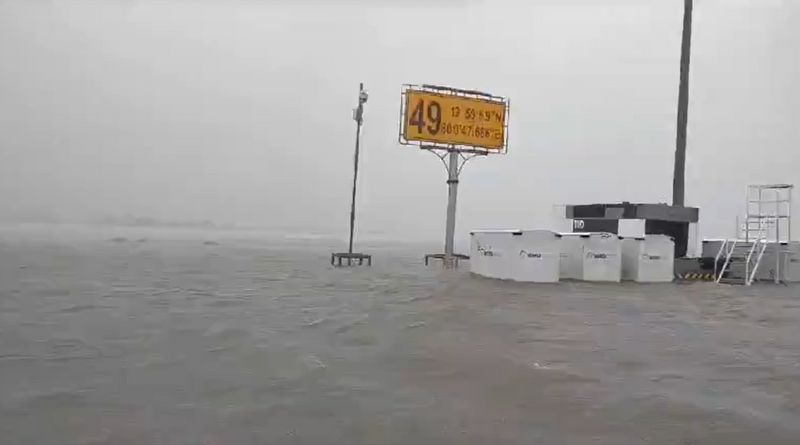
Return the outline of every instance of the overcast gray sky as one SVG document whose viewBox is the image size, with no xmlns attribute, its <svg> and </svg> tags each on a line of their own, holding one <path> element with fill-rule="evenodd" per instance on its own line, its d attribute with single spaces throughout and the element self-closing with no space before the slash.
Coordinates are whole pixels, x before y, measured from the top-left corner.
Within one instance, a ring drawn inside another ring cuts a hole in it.
<svg viewBox="0 0 800 445">
<path fill-rule="evenodd" d="M 40 215 L 72 220 L 131 214 L 170 220 L 195 219 L 346 234 L 354 131 L 351 113 L 360 80 L 372 93 L 367 107 L 359 198 L 359 229 L 395 237 L 441 238 L 446 194 L 444 167 L 431 154 L 397 144 L 400 89 L 402 83 L 433 83 L 487 91 L 512 98 L 509 155 L 475 160 L 464 169 L 459 198 L 459 233 L 478 227 L 531 227 L 551 224 L 555 204 L 622 201 L 661 202 L 670 201 L 682 9 L 681 0 L 270 1 L 260 0 L 0 0 L 0 219 Z M 800 2 L 789 0 L 696 0 L 686 202 L 701 207 L 703 231 L 708 235 L 730 235 L 748 182 L 788 182 L 800 184 Z"/>
</svg>

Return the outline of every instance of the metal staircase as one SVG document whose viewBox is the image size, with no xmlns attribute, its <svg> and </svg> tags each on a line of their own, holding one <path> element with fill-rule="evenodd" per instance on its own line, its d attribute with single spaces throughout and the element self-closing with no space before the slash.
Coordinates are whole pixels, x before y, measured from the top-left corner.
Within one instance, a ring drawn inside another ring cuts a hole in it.
<svg viewBox="0 0 800 445">
<path fill-rule="evenodd" d="M 751 285 L 755 279 L 756 275 L 769 243 L 763 239 L 759 239 L 752 241 L 748 241 L 734 240 L 724 243 L 718 255 L 718 259 L 724 256 L 724 262 L 722 266 L 716 273 L 716 283 Z"/>
<path fill-rule="evenodd" d="M 791 206 L 793 186 L 786 184 L 748 185 L 747 194 L 747 213 L 743 224 L 737 224 L 737 239 L 723 241 L 715 261 L 715 275 L 717 283 L 750 285 L 759 278 L 759 270 L 767 252 L 770 251 L 769 259 L 775 261 L 774 269 L 770 269 L 770 276 L 777 284 L 783 280 L 781 268 L 786 252 L 784 246 L 788 244 L 791 238 Z M 718 267 L 723 257 L 725 261 Z"/>
</svg>

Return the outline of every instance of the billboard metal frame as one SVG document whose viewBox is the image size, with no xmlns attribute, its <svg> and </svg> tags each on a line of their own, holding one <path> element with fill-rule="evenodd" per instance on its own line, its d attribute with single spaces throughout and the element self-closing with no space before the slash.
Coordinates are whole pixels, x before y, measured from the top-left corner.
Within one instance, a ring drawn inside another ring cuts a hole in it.
<svg viewBox="0 0 800 445">
<path fill-rule="evenodd" d="M 459 259 L 469 259 L 467 255 L 455 254 L 454 249 L 454 241 L 457 197 L 460 174 L 466 162 L 478 156 L 486 156 L 492 154 L 508 154 L 508 127 L 510 107 L 510 99 L 478 91 L 424 84 L 420 85 L 404 84 L 401 90 L 400 120 L 398 141 L 401 145 L 417 147 L 435 154 L 443 163 L 447 172 L 448 197 L 446 219 L 444 254 L 426 254 L 424 258 L 426 266 L 430 258 L 441 259 L 446 268 L 457 267 Z M 503 146 L 500 150 L 486 147 L 464 144 L 447 144 L 417 141 L 405 140 L 407 97 L 408 91 L 416 91 L 448 95 L 504 105 L 503 139 Z"/>
<path fill-rule="evenodd" d="M 508 142 L 509 136 L 508 127 L 510 111 L 510 99 L 474 90 L 469 90 L 426 84 L 420 85 L 404 84 L 401 89 L 401 103 L 399 119 L 399 131 L 398 140 L 401 145 L 414 146 L 424 150 L 431 150 L 456 151 L 462 153 L 473 153 L 478 155 L 499 154 L 506 154 L 508 150 Z M 447 144 L 409 140 L 405 139 L 407 96 L 407 91 L 416 91 L 448 95 L 452 96 L 478 100 L 503 105 L 505 109 L 503 127 L 503 148 L 500 150 L 465 144 Z"/>
</svg>

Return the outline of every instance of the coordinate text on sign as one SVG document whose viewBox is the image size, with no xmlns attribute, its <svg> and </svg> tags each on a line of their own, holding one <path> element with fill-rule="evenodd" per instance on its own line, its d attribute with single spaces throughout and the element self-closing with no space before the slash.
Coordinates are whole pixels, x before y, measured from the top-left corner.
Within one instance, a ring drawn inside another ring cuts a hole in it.
<svg viewBox="0 0 800 445">
<path fill-rule="evenodd" d="M 488 150 L 503 150 L 505 145 L 506 103 L 477 98 L 415 90 L 407 90 L 404 109 L 403 136 L 406 141 L 414 141 L 453 145 L 461 145 L 484 148 Z"/>
</svg>

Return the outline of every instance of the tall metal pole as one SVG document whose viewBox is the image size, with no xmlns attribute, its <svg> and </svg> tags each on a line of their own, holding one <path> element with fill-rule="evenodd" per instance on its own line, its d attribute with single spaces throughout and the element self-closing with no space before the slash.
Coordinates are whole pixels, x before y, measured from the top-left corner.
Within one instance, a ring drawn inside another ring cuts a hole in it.
<svg viewBox="0 0 800 445">
<path fill-rule="evenodd" d="M 678 105 L 677 130 L 673 186 L 673 206 L 684 206 L 685 190 L 685 172 L 688 116 L 689 94 L 689 81 L 692 26 L 693 0 L 685 0 L 680 68 L 680 79 Z"/>
<path fill-rule="evenodd" d="M 355 218 L 355 209 L 358 171 L 360 143 L 360 136 L 363 119 L 363 106 L 366 101 L 366 96 L 363 83 L 361 83 L 359 89 L 359 99 L 358 108 L 356 109 L 354 119 L 356 120 L 357 126 L 355 145 L 354 164 L 354 171 L 352 191 L 352 196 L 350 216 L 350 226 L 348 250 L 349 255 L 353 253 L 353 245 Z M 348 263 L 350 260 L 348 257 Z"/>
<path fill-rule="evenodd" d="M 449 152 L 448 177 L 447 183 L 448 185 L 448 197 L 446 221 L 445 248 L 445 266 L 450 267 L 454 266 L 454 239 L 456 219 L 456 210 L 458 187 L 458 173 L 459 153 L 454 149 Z"/>
<path fill-rule="evenodd" d="M 776 264 L 774 282 L 776 284 L 780 284 L 781 280 L 781 265 L 782 253 L 780 233 L 780 226 L 781 220 L 779 216 L 781 213 L 781 191 L 778 189 L 774 190 L 775 202 L 775 238 Z M 768 238 L 763 241 L 768 243 Z M 791 241 L 791 238 L 787 238 L 788 241 Z M 763 199 L 760 196 L 760 201 Z M 758 205 L 761 206 L 761 201 Z"/>
</svg>

